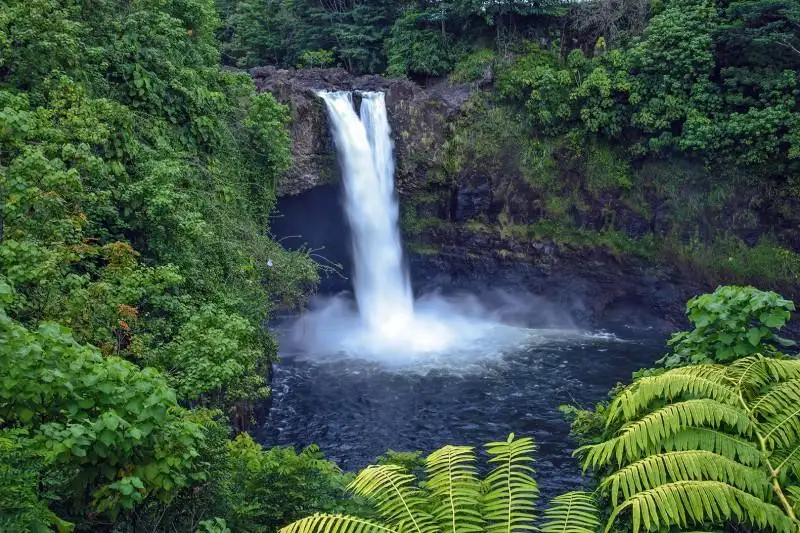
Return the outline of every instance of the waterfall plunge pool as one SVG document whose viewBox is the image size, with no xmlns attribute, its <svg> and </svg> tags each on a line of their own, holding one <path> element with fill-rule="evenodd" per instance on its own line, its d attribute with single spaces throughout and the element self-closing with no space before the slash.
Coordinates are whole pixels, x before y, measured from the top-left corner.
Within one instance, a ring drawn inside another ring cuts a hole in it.
<svg viewBox="0 0 800 533">
<path fill-rule="evenodd" d="M 587 407 L 607 398 L 608 391 L 619 381 L 627 382 L 634 370 L 649 366 L 664 353 L 664 337 L 647 331 L 591 332 L 547 328 L 515 331 L 513 342 L 495 342 L 491 336 L 466 352 L 439 353 L 423 357 L 410 353 L 405 357 L 400 352 L 391 357 L 366 357 L 344 352 L 312 355 L 293 345 L 290 332 L 284 329 L 282 361 L 274 366 L 272 408 L 257 437 L 264 445 L 292 445 L 299 448 L 315 443 L 345 470 L 357 470 L 371 463 L 387 450 L 430 452 L 446 444 L 479 445 L 494 440 L 503 440 L 510 432 L 535 438 L 538 447 L 535 466 L 543 500 L 582 486 L 579 464 L 571 455 L 574 444 L 569 438 L 569 425 L 557 408 L 563 404 L 576 404 Z"/>
</svg>

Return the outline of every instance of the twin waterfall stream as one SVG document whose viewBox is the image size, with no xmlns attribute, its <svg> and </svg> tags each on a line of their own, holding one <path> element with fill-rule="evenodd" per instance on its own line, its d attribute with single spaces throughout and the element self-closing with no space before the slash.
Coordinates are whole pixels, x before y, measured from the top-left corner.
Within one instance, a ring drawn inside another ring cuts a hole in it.
<svg viewBox="0 0 800 533">
<path fill-rule="evenodd" d="M 409 362 L 418 356 L 428 362 L 451 359 L 454 354 L 470 356 L 521 342 L 530 335 L 527 329 L 508 326 L 506 322 L 488 312 L 477 297 L 446 298 L 437 293 L 426 295 L 415 301 L 404 256 L 399 225 L 399 206 L 394 184 L 394 155 L 384 93 L 360 91 L 355 93 L 361 100 L 358 113 L 354 104 L 354 92 L 317 92 L 326 105 L 329 124 L 340 164 L 344 189 L 344 211 L 349 224 L 354 271 L 352 276 L 357 315 L 352 311 L 352 301 L 340 295 L 327 300 L 318 308 L 307 313 L 295 332 L 308 353 L 344 353 L 358 357 L 371 356 L 384 360 Z"/>
<path fill-rule="evenodd" d="M 345 189 L 345 211 L 351 229 L 354 264 L 354 289 L 360 316 L 366 327 L 383 336 L 391 338 L 402 333 L 413 321 L 413 298 L 408 273 L 405 265 L 398 221 L 399 211 L 394 185 L 394 168 L 393 151 L 384 93 L 361 92 L 360 117 L 355 110 L 352 92 L 323 92 L 318 95 L 325 101 L 337 151 L 339 155 Z"/>
</svg>

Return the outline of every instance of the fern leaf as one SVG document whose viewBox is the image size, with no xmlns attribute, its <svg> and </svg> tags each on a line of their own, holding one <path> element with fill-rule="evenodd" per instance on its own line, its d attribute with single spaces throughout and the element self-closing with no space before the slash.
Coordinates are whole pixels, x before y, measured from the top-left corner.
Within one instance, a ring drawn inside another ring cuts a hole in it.
<svg viewBox="0 0 800 533">
<path fill-rule="evenodd" d="M 777 384 L 764 394 L 754 399 L 749 405 L 749 409 L 757 416 L 765 416 L 774 415 L 785 409 L 785 405 L 795 405 L 800 403 L 800 379 L 794 379 Z"/>
<path fill-rule="evenodd" d="M 757 390 L 770 383 L 779 382 L 800 378 L 800 360 L 768 358 L 761 355 L 753 355 L 731 363 L 727 368 L 726 375 L 736 382 L 738 390 Z"/>
<path fill-rule="evenodd" d="M 642 530 L 659 529 L 667 529 L 671 526 L 685 527 L 690 524 L 715 523 L 731 520 L 751 525 L 761 530 L 771 530 L 781 533 L 796 533 L 798 525 L 774 505 L 767 503 L 752 495 L 723 483 L 714 481 L 682 481 L 664 485 L 636 494 L 615 508 L 606 526 L 606 532 L 610 531 L 616 518 L 623 512 L 630 510 L 632 515 L 633 532 L 637 533 Z"/>
<path fill-rule="evenodd" d="M 279 533 L 398 533 L 398 531 L 375 522 L 356 517 L 343 515 L 323 514 L 318 513 L 297 521 L 282 528 Z"/>
<path fill-rule="evenodd" d="M 723 425 L 733 428 L 739 435 L 750 436 L 753 432 L 752 423 L 748 415 L 743 409 L 721 403 L 711 399 L 693 399 L 667 405 L 633 422 L 627 424 L 620 429 L 617 436 L 605 442 L 580 448 L 577 453 L 586 454 L 583 468 L 603 466 L 614 461 L 618 464 L 639 459 L 644 456 L 658 452 L 663 442 L 679 432 L 691 427 L 699 427 L 710 426 L 717 429 Z"/>
<path fill-rule="evenodd" d="M 393 527 L 400 531 L 414 531 L 418 533 L 434 533 L 438 529 L 432 516 L 426 510 L 425 494 L 412 484 L 417 479 L 402 467 L 395 465 L 373 465 L 363 469 L 347 488 L 355 494 L 361 496 L 374 503 L 382 518 Z"/>
<path fill-rule="evenodd" d="M 790 502 L 796 515 L 800 513 L 800 486 L 793 485 L 786 488 L 785 491 Z"/>
<path fill-rule="evenodd" d="M 426 485 L 436 500 L 442 502 L 432 513 L 443 531 L 448 533 L 475 532 L 482 531 L 483 520 L 480 512 L 481 486 L 475 468 L 475 456 L 473 447 L 459 446 L 446 446 L 428 455 L 426 466 L 428 477 Z"/>
<path fill-rule="evenodd" d="M 490 457 L 489 462 L 497 465 L 485 479 L 489 490 L 484 496 L 482 509 L 484 517 L 488 522 L 484 529 L 488 533 L 511 533 L 523 531 L 535 531 L 535 502 L 538 496 L 538 487 L 533 477 L 534 470 L 530 465 L 533 461 L 532 453 L 536 450 L 532 438 L 515 439 L 512 433 L 506 442 L 492 442 L 485 446 Z"/>
<path fill-rule="evenodd" d="M 610 415 L 607 421 L 607 428 L 619 418 L 619 414 L 623 415 L 625 420 L 630 420 L 649 407 L 652 401 L 658 399 L 671 401 L 686 396 L 710 398 L 728 405 L 738 405 L 739 396 L 724 377 L 722 370 L 717 365 L 705 365 L 701 367 L 689 367 L 672 370 L 660 375 L 642 378 L 626 389 L 615 398 L 610 407 Z"/>
<path fill-rule="evenodd" d="M 581 491 L 572 491 L 559 496 L 550 501 L 550 506 L 544 512 L 544 523 L 540 529 L 541 533 L 596 533 L 600 525 L 599 513 L 593 494 Z"/>
<path fill-rule="evenodd" d="M 752 467 L 759 466 L 763 459 L 762 453 L 755 443 L 736 436 L 727 434 L 712 428 L 687 428 L 661 443 L 664 452 L 677 451 L 700 450 L 709 451 L 735 460 L 743 465 Z"/>
<path fill-rule="evenodd" d="M 769 492 L 768 479 L 765 470 L 745 466 L 735 461 L 712 452 L 692 450 L 653 455 L 623 468 L 605 478 L 600 485 L 601 490 L 610 491 L 612 504 L 615 508 L 618 504 L 620 492 L 624 501 L 640 492 L 673 482 L 684 481 L 701 481 L 705 480 L 720 481 L 764 499 Z"/>
<path fill-rule="evenodd" d="M 772 443 L 776 447 L 783 447 L 787 448 L 796 445 L 800 439 L 800 402 L 784 405 L 783 410 L 772 416 L 768 416 L 759 426 L 760 430 L 767 441 Z"/>
<path fill-rule="evenodd" d="M 782 474 L 791 473 L 796 477 L 800 477 L 800 442 L 798 444 L 790 448 L 786 448 L 775 451 L 771 457 L 775 470 Z"/>
</svg>

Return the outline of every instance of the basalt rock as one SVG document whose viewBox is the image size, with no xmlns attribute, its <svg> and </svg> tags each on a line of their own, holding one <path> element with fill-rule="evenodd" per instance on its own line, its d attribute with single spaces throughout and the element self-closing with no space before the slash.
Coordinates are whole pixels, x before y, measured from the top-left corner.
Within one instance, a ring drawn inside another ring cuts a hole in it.
<svg viewBox="0 0 800 533">
<path fill-rule="evenodd" d="M 712 291 L 714 287 L 680 275 L 675 269 L 630 257 L 618 257 L 600 248 L 577 248 L 545 241 L 521 242 L 492 233 L 453 225 L 428 229 L 421 238 L 432 245 L 422 251 L 411 251 L 410 266 L 417 291 L 423 293 L 442 287 L 474 293 L 487 290 L 499 290 L 524 299 L 526 294 L 536 295 L 570 317 L 579 326 L 609 326 L 644 328 L 667 332 L 687 326 L 684 303 L 696 294 Z"/>
<path fill-rule="evenodd" d="M 250 71 L 258 90 L 271 92 L 281 102 L 289 106 L 292 118 L 291 130 L 293 166 L 288 176 L 278 186 L 278 196 L 295 195 L 321 185 L 339 180 L 339 171 L 323 102 L 317 96 L 317 91 L 380 91 L 386 93 L 386 101 L 395 148 L 398 186 L 401 190 L 414 188 L 415 181 L 423 180 L 430 164 L 446 137 L 447 124 L 469 95 L 469 88 L 444 83 L 425 89 L 410 81 L 390 79 L 375 75 L 354 76 L 342 69 L 317 69 L 285 70 L 272 67 L 258 67 Z"/>
<path fill-rule="evenodd" d="M 710 290 L 727 279 L 711 278 L 688 263 L 644 253 L 651 239 L 676 234 L 685 241 L 711 238 L 703 215 L 694 223 L 676 227 L 675 208 L 654 185 L 665 181 L 659 176 L 677 169 L 688 183 L 703 183 L 704 167 L 690 160 L 664 165 L 659 160 L 647 161 L 635 168 L 624 166 L 608 146 L 576 146 L 567 139 L 538 139 L 521 121 L 480 88 L 453 85 L 444 81 L 424 88 L 410 81 L 371 76 L 354 76 L 341 69 L 283 70 L 264 66 L 250 71 L 259 91 L 269 91 L 291 108 L 293 169 L 279 186 L 280 208 L 285 218 L 274 222 L 273 229 L 279 237 L 302 236 L 299 243 L 343 267 L 343 273 L 349 274 L 347 229 L 339 205 L 339 171 L 324 105 L 316 93 L 321 90 L 384 91 L 396 155 L 396 186 L 399 193 L 404 237 L 410 248 L 412 278 L 421 290 L 436 286 L 505 287 L 546 297 L 584 323 L 616 322 L 670 329 L 685 325 L 685 301 L 693 296 Z M 745 228 L 730 227 L 749 245 L 754 245 L 769 228 L 800 250 L 796 227 L 786 225 L 784 217 L 766 212 Z M 643 249 L 622 253 L 629 248 L 592 243 L 591 236 L 606 232 Z M 581 231 L 579 238 L 560 235 L 559 227 Z M 331 290 L 346 288 L 349 280 L 336 278 Z M 634 196 L 624 178 L 643 186 Z"/>
</svg>

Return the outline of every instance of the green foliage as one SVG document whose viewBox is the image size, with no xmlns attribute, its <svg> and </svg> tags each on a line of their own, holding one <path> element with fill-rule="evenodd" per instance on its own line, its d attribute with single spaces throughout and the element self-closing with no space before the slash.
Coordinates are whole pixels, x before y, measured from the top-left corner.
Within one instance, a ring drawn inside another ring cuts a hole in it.
<svg viewBox="0 0 800 533">
<path fill-rule="evenodd" d="M 497 59 L 495 52 L 491 50 L 481 49 L 464 55 L 456 62 L 450 75 L 450 80 L 455 83 L 471 83 L 491 80 L 493 73 L 493 69 Z"/>
<path fill-rule="evenodd" d="M 530 438 L 515 439 L 512 433 L 507 441 L 486 444 L 486 451 L 493 468 L 482 483 L 477 474 L 474 448 L 462 446 L 447 446 L 432 453 L 425 459 L 425 480 L 421 482 L 403 466 L 392 464 L 366 467 L 348 487 L 353 493 L 368 500 L 377 511 L 381 521 L 332 514 L 316 514 L 298 521 L 282 529 L 284 533 L 306 533 L 334 531 L 352 532 L 416 530 L 421 532 L 492 531 L 525 531 L 532 527 L 538 488 L 532 476 L 531 455 L 535 448 Z"/>
<path fill-rule="evenodd" d="M 578 228 L 568 225 L 546 221 L 541 221 L 535 224 L 527 225 L 504 225 L 499 230 L 501 236 L 518 239 L 524 242 L 533 241 L 549 240 L 563 246 L 581 249 L 601 248 L 617 256 L 636 256 L 646 258 L 653 258 L 657 252 L 656 244 L 652 237 L 646 237 L 639 239 L 632 239 L 622 232 L 616 230 L 608 229 L 598 231 Z"/>
<path fill-rule="evenodd" d="M 345 512 L 363 515 L 368 511 L 361 502 L 346 497 L 344 488 L 353 476 L 344 474 L 332 463 L 325 460 L 317 448 L 311 447 L 299 453 L 290 448 L 263 449 L 245 433 L 239 434 L 233 441 L 229 440 L 230 429 L 219 412 L 197 409 L 189 415 L 192 421 L 203 427 L 205 438 L 199 444 L 197 462 L 207 474 L 204 479 L 179 491 L 167 502 L 150 499 L 137 507 L 136 512 L 120 517 L 116 523 L 118 530 L 156 530 L 165 523 L 179 533 L 193 533 L 204 528 L 227 528 L 232 531 L 253 532 L 275 532 L 280 527 L 309 513 L 320 512 Z"/>
<path fill-rule="evenodd" d="M 632 84 L 628 70 L 628 59 L 617 50 L 588 61 L 579 50 L 573 50 L 564 63 L 551 52 L 543 50 L 537 45 L 530 44 L 524 49 L 524 53 L 498 74 L 498 89 L 501 96 L 524 102 L 528 117 L 534 126 L 549 134 L 560 134 L 576 128 L 587 134 L 603 134 L 613 138 L 621 134 L 629 118 L 629 111 L 624 104 L 630 96 Z"/>
<path fill-rule="evenodd" d="M 376 465 L 395 465 L 403 467 L 405 470 L 413 473 L 424 468 L 425 464 L 425 459 L 420 451 L 410 452 L 398 452 L 390 449 L 384 454 L 378 457 L 376 460 Z"/>
<path fill-rule="evenodd" d="M 321 68 L 334 66 L 335 62 L 335 59 L 333 51 L 327 50 L 321 50 L 311 51 L 307 50 L 300 55 L 299 62 L 297 66 L 299 68 L 312 67 L 317 67 Z"/>
<path fill-rule="evenodd" d="M 555 498 L 550 502 L 550 506 L 544 511 L 544 522 L 541 528 L 542 533 L 595 533 L 600 525 L 600 521 L 596 503 L 593 495 L 586 492 L 574 491 L 566 493 Z"/>
<path fill-rule="evenodd" d="M 710 244 L 697 238 L 693 238 L 687 243 L 678 244 L 670 243 L 665 244 L 664 253 L 678 258 L 695 269 L 709 274 L 712 280 L 725 279 L 742 283 L 762 281 L 767 284 L 791 289 L 800 272 L 800 254 L 782 246 L 770 238 L 761 239 L 755 246 L 749 246 L 737 237 L 721 237 Z"/>
<path fill-rule="evenodd" d="M 266 396 L 268 392 L 263 375 L 267 372 L 265 368 L 259 368 L 261 353 L 255 329 L 247 320 L 239 316 L 230 316 L 211 305 L 203 307 L 183 324 L 173 340 L 157 353 L 153 359 L 161 367 L 170 369 L 169 382 L 181 398 L 197 401 L 202 398 L 213 399 L 210 393 L 227 396 L 226 404 L 232 401 L 253 400 Z M 236 384 L 234 389 L 230 384 Z"/>
<path fill-rule="evenodd" d="M 687 315 L 695 329 L 674 334 L 668 342 L 673 352 L 662 361 L 667 368 L 688 364 L 709 363 L 725 363 L 758 353 L 765 354 L 778 353 L 777 345 L 784 346 L 793 344 L 775 333 L 786 324 L 795 308 L 794 304 L 773 292 L 766 292 L 750 287 L 723 286 L 713 293 L 695 297 L 687 303 Z"/>
<path fill-rule="evenodd" d="M 319 2 L 315 0 L 217 0 L 225 25 L 220 35 L 223 41 L 223 60 L 241 67 L 250 67 L 268 64 L 299 68 L 339 64 L 356 73 L 385 71 L 394 76 L 443 76 L 449 73 L 455 61 L 464 49 L 484 45 L 493 38 L 501 45 L 507 34 L 516 36 L 518 26 L 546 30 L 554 18 L 566 15 L 566 11 L 559 0 L 511 1 L 444 0 L 440 2 L 375 0 L 368 2 L 349 0 Z M 476 64 L 462 66 L 462 71 L 474 72 L 484 60 L 475 56 Z"/>
<path fill-rule="evenodd" d="M 54 498 L 53 494 L 40 492 L 40 483 L 47 481 L 49 486 L 54 486 L 54 479 L 44 480 L 42 463 L 47 455 L 28 437 L 27 433 L 21 430 L 2 429 L 0 433 L 0 511 L 0 527 L 4 531 L 21 531 L 44 532 L 56 527 L 64 531 L 70 531 L 70 525 L 57 517 L 48 507 L 49 499 Z"/>
<path fill-rule="evenodd" d="M 429 27 L 425 21 L 424 12 L 409 10 L 396 20 L 386 41 L 386 52 L 388 64 L 387 73 L 391 76 L 442 76 L 451 70 L 454 60 L 453 45 L 446 34 L 433 27 Z"/>
<path fill-rule="evenodd" d="M 47 39 L 68 40 L 80 62 L 72 56 L 24 79 L 6 75 L 0 82 L 2 107 L 0 195 L 3 219 L 0 235 L 0 272 L 14 288 L 17 295 L 7 313 L 28 326 L 47 319 L 70 326 L 77 340 L 98 346 L 103 352 L 170 371 L 174 362 L 182 380 L 187 371 L 186 334 L 199 325 L 198 309 L 214 317 L 215 342 L 199 365 L 212 361 L 219 365 L 198 377 L 205 385 L 182 384 L 181 395 L 196 399 L 199 394 L 221 406 L 262 395 L 264 385 L 257 383 L 275 344 L 260 330 L 274 304 L 297 304 L 317 275 L 306 255 L 286 252 L 268 236 L 268 218 L 275 205 L 274 186 L 290 164 L 287 109 L 269 95 L 255 95 L 249 77 L 220 71 L 213 33 L 217 20 L 213 5 L 200 0 L 188 6 L 178 2 L 143 4 L 135 10 L 116 9 L 112 1 L 90 7 L 78 2 L 61 12 L 53 4 L 12 2 L 4 32 L 16 44 L 2 53 L 3 68 L 9 72 L 38 71 L 38 62 L 61 57 L 57 51 L 45 57 L 36 52 Z M 16 37 L 22 19 L 37 26 Z"/>
<path fill-rule="evenodd" d="M 267 364 L 277 348 L 263 326 L 277 305 L 298 305 L 318 278 L 306 253 L 287 252 L 269 235 L 269 218 L 275 206 L 274 187 L 290 165 L 288 110 L 269 95 L 257 95 L 248 75 L 221 70 L 215 34 L 220 21 L 213 3 L 207 0 L 134 2 L 14 1 L 5 3 L 0 19 L 0 295 L 0 449 L 0 530 L 24 531 L 48 528 L 90 530 L 107 527 L 110 517 L 123 528 L 157 530 L 162 517 L 169 516 L 186 531 L 232 527 L 227 423 L 186 406 L 222 408 L 239 430 L 250 422 L 249 403 L 266 395 Z"/>
<path fill-rule="evenodd" d="M 202 435 L 199 427 L 188 420 L 162 376 L 152 369 L 141 370 L 119 358 L 104 358 L 96 348 L 77 344 L 66 329 L 51 323 L 44 323 L 35 331 L 29 331 L 0 310 L 0 373 L 3 377 L 0 390 L 0 416 L 7 426 L 25 428 L 31 433 L 27 443 L 50 464 L 72 468 L 70 483 L 82 488 L 96 509 L 115 516 L 123 509 L 129 509 L 149 495 L 167 499 L 177 489 L 203 477 L 203 473 L 195 470 L 196 446 Z"/>
<path fill-rule="evenodd" d="M 232 530 L 228 528 L 225 520 L 220 518 L 215 518 L 212 520 L 205 520 L 200 522 L 197 532 L 201 533 L 231 533 Z"/>
<path fill-rule="evenodd" d="M 324 460 L 317 447 L 310 447 L 298 454 L 291 448 L 275 448 L 265 451 L 246 434 L 241 434 L 229 444 L 229 456 L 231 477 L 230 496 L 233 509 L 227 524 L 235 531 L 275 531 L 279 528 L 310 513 L 319 512 L 346 512 L 363 513 L 363 509 L 358 502 L 349 501 L 345 497 L 345 488 L 349 479 L 332 463 Z"/>
<path fill-rule="evenodd" d="M 630 513 L 634 532 L 673 526 L 685 528 L 695 524 L 748 524 L 761 530 L 796 531 L 799 524 L 786 495 L 786 488 L 797 483 L 798 468 L 796 457 L 800 444 L 800 419 L 798 415 L 800 361 L 751 355 L 727 365 L 709 364 L 683 367 L 640 378 L 616 396 L 609 408 L 606 424 L 611 436 L 602 442 L 581 447 L 577 453 L 583 456 L 584 468 L 598 469 L 603 475 L 598 492 L 609 499 L 613 510 L 606 531 L 620 515 Z"/>
<path fill-rule="evenodd" d="M 598 48 L 590 59 L 577 49 L 562 58 L 531 44 L 498 76 L 498 93 L 525 104 L 532 125 L 554 135 L 573 130 L 582 134 L 623 140 L 631 149 L 631 155 L 640 157 L 646 153 L 680 151 L 700 155 L 710 161 L 725 161 L 748 166 L 761 165 L 765 174 L 784 172 L 787 165 L 793 168 L 797 142 L 793 128 L 799 116 L 796 70 L 800 64 L 800 55 L 793 50 L 800 41 L 797 8 L 788 2 L 769 0 L 713 4 L 702 0 L 669 0 L 653 15 L 642 34 L 616 49 Z"/>
<path fill-rule="evenodd" d="M 381 49 L 398 11 L 396 3 L 386 0 L 378 0 L 366 3 L 347 0 L 340 2 L 319 2 L 311 0 L 256 0 L 238 1 L 220 2 L 227 28 L 223 33 L 225 60 L 241 67 L 249 67 L 271 64 L 287 67 L 325 67 L 340 63 L 350 70 L 360 72 L 377 72 L 383 70 L 386 60 Z"/>
</svg>

